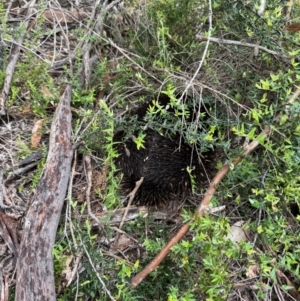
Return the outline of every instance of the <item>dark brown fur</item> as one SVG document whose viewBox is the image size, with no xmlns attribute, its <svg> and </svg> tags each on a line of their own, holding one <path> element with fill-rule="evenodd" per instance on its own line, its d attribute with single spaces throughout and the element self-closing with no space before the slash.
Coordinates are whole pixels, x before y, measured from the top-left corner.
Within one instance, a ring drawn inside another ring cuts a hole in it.
<svg viewBox="0 0 300 301">
<path fill-rule="evenodd" d="M 188 144 L 180 143 L 179 137 L 172 140 L 165 137 L 149 129 L 146 133 L 144 148 L 138 150 L 134 141 L 130 139 L 123 143 L 118 144 L 117 150 L 120 155 L 116 161 L 117 167 L 121 170 L 124 175 L 122 183 L 122 188 L 126 194 L 133 190 L 136 182 L 143 176 L 144 180 L 136 194 L 133 202 L 140 205 L 155 206 L 159 207 L 169 203 L 171 200 L 182 200 L 192 192 L 191 181 L 190 176 L 187 171 L 187 167 L 195 168 L 192 173 L 197 184 L 207 182 L 207 178 L 202 166 L 196 153 Z"/>
</svg>

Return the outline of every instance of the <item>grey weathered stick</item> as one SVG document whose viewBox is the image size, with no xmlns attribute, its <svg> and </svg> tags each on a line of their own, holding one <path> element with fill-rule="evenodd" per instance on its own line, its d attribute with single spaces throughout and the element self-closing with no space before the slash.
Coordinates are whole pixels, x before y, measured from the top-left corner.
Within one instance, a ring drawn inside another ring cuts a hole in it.
<svg viewBox="0 0 300 301">
<path fill-rule="evenodd" d="M 17 275 L 15 301 L 42 300 L 55 301 L 56 299 L 54 280 L 54 270 L 52 256 L 52 251 L 55 240 L 56 233 L 67 189 L 70 173 L 73 150 L 70 142 L 71 124 L 71 112 L 70 108 L 71 92 L 71 87 L 67 86 L 56 110 L 52 124 L 49 145 L 49 150 L 46 165 L 32 201 L 25 220 L 23 234 L 17 266 Z"/>
<path fill-rule="evenodd" d="M 254 48 L 255 49 L 255 53 L 257 54 L 259 50 L 263 51 L 272 55 L 284 58 L 288 58 L 286 56 L 280 53 L 274 51 L 262 46 L 255 44 L 244 42 L 232 40 L 223 39 L 223 38 L 208 37 L 201 35 L 196 35 L 196 38 L 200 40 L 206 41 L 210 40 L 209 41 L 220 44 L 234 45 L 238 46 Z"/>
</svg>

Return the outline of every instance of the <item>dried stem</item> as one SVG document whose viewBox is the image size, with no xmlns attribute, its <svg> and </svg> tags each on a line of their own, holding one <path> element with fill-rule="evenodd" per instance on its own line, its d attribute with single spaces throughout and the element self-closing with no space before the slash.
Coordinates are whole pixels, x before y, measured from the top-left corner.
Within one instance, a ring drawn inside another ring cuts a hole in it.
<svg viewBox="0 0 300 301">
<path fill-rule="evenodd" d="M 119 229 L 122 229 L 124 222 L 128 213 L 130 207 L 134 198 L 136 193 L 143 182 L 144 178 L 145 177 L 141 177 L 140 180 L 137 181 L 135 185 L 135 187 L 130 193 L 128 196 L 129 198 L 128 204 L 124 213 L 122 220 L 120 224 Z"/>
<path fill-rule="evenodd" d="M 247 47 L 253 48 L 256 54 L 257 54 L 259 50 L 263 51 L 272 55 L 284 58 L 288 58 L 287 57 L 277 52 L 271 50 L 265 47 L 261 46 L 257 44 L 248 43 L 239 41 L 223 39 L 221 38 L 208 37 L 201 35 L 196 35 L 196 38 L 200 40 L 206 41 L 210 41 L 215 43 L 222 44 L 233 45 Z"/>
<path fill-rule="evenodd" d="M 100 220 L 98 219 L 92 211 L 90 201 L 90 195 L 92 184 L 92 173 L 91 160 L 90 156 L 86 155 L 87 156 L 84 156 L 85 169 L 87 181 L 87 186 L 88 184 L 86 191 L 86 200 L 88 212 L 89 216 L 98 224 L 101 229 L 102 229 Z"/>
</svg>

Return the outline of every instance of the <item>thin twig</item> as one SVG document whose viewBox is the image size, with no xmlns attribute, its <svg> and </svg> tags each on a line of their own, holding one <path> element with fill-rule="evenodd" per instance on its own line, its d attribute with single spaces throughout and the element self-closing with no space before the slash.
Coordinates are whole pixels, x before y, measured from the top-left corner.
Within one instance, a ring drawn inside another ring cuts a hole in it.
<svg viewBox="0 0 300 301">
<path fill-rule="evenodd" d="M 92 211 L 91 208 L 90 199 L 90 195 L 92 184 L 92 173 L 91 160 L 90 156 L 86 155 L 84 157 L 85 169 L 87 181 L 86 198 L 87 207 L 89 216 L 95 221 L 96 221 L 98 225 L 102 230 L 101 222 Z"/>
<path fill-rule="evenodd" d="M 27 165 L 27 166 L 16 169 L 12 171 L 12 172 L 6 180 L 6 181 L 10 181 L 11 180 L 15 177 L 25 173 L 30 170 L 34 168 L 38 163 L 39 162 L 34 162 L 32 163 Z"/>
<path fill-rule="evenodd" d="M 93 270 L 100 282 L 104 290 L 109 297 L 111 301 L 116 301 L 116 300 L 112 295 L 111 293 L 107 288 L 104 282 L 100 276 L 95 266 L 94 265 L 93 261 L 82 240 L 80 236 L 80 238 L 81 244 L 89 261 L 91 266 Z"/>
<path fill-rule="evenodd" d="M 128 196 L 129 198 L 128 204 L 125 211 L 119 227 L 119 229 L 122 229 L 125 220 L 127 215 L 132 202 L 134 198 L 136 193 L 143 182 L 144 178 L 145 177 L 141 177 L 135 184 L 135 188 L 130 192 Z"/>
<path fill-rule="evenodd" d="M 131 236 L 129 234 L 122 230 L 116 227 L 110 227 L 111 229 L 121 234 L 125 235 L 131 240 L 135 242 L 139 245 L 140 245 L 139 241 Z"/>
<path fill-rule="evenodd" d="M 136 193 L 143 182 L 144 178 L 145 177 L 141 177 L 135 184 L 135 188 L 128 194 L 129 200 L 126 208 L 119 226 L 119 230 L 121 230 L 123 226 L 128 213 L 129 209 L 134 198 Z M 120 237 L 120 232 L 118 232 L 115 239 L 114 244 L 115 245 L 117 245 Z"/>
<path fill-rule="evenodd" d="M 217 96 L 222 97 L 228 100 L 236 105 L 242 109 L 246 110 L 247 111 L 250 109 L 239 103 L 235 100 L 229 96 L 209 86 L 208 86 L 197 80 L 194 80 L 194 86 L 197 86 L 201 88 L 206 89 L 216 94 Z M 169 77 L 172 78 L 172 77 L 184 82 L 186 82 L 186 80 L 189 76 L 189 74 L 181 71 L 181 72 L 171 73 L 167 70 L 164 70 L 160 68 L 154 68 L 159 71 L 164 71 L 169 74 Z"/>
<path fill-rule="evenodd" d="M 9 299 L 9 275 L 5 275 L 4 282 L 4 286 L 5 284 L 4 288 L 5 294 L 4 293 L 5 297 L 5 301 L 8 301 Z"/>
<path fill-rule="evenodd" d="M 4 188 L 3 183 L 3 173 L 1 169 L 0 172 L 0 208 L 4 208 L 3 209 L 10 207 L 6 205 L 5 205 L 3 201 L 3 186 Z"/>
<path fill-rule="evenodd" d="M 201 60 L 197 69 L 192 78 L 187 85 L 180 98 L 181 101 L 189 89 L 193 83 L 197 76 L 205 60 L 207 52 L 209 47 L 210 39 L 207 39 L 207 43 L 206 43 L 205 47 Z M 208 18 L 209 22 L 208 37 L 212 36 L 211 35 L 212 29 L 212 4 L 210 0 L 209 2 L 209 7 Z"/>
<path fill-rule="evenodd" d="M 128 51 L 124 49 L 123 49 L 116 44 L 110 39 L 106 40 L 110 43 L 110 45 L 117 49 L 121 54 L 131 62 L 139 69 L 140 69 L 145 73 L 152 78 L 157 82 L 161 84 L 163 83 L 151 73 L 146 70 L 146 69 L 141 66 L 128 55 L 130 54 L 127 54 Z"/>
<path fill-rule="evenodd" d="M 69 222 L 69 226 L 71 235 L 73 242 L 75 251 L 76 250 L 78 250 L 78 245 L 75 236 L 73 228 L 72 215 L 72 209 L 71 204 L 73 188 L 73 182 L 76 172 L 77 156 L 77 152 L 75 149 L 74 154 L 74 156 L 72 168 L 68 187 L 67 198 L 66 219 L 64 227 L 64 233 L 67 238 L 70 250 L 71 249 L 72 249 L 71 243 L 69 241 L 68 236 L 67 225 L 68 225 L 67 221 Z"/>
<path fill-rule="evenodd" d="M 258 50 L 259 50 L 263 51 L 272 55 L 284 58 L 288 58 L 288 57 L 275 51 L 269 49 L 265 47 L 255 44 L 244 42 L 232 40 L 222 39 L 223 38 L 208 37 L 201 35 L 196 35 L 196 38 L 200 40 L 207 41 L 209 41 L 220 44 L 234 45 L 239 46 L 254 48 L 257 54 Z"/>
<path fill-rule="evenodd" d="M 0 301 L 6 301 L 5 296 L 4 297 L 5 291 L 3 277 L 2 271 L 0 269 Z"/>
</svg>

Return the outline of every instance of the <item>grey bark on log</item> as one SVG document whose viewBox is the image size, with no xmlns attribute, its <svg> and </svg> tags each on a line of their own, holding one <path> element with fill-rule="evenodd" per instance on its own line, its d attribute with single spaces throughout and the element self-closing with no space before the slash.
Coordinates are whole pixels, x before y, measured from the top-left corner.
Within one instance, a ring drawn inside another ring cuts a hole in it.
<svg viewBox="0 0 300 301">
<path fill-rule="evenodd" d="M 70 141 L 71 127 L 71 111 L 70 107 L 71 95 L 71 87 L 67 86 L 60 100 L 60 102 L 56 110 L 52 124 L 49 145 L 49 150 L 46 165 L 25 219 L 23 233 L 17 265 L 17 276 L 15 301 L 46 300 L 52 301 L 56 300 L 54 280 L 54 269 L 52 255 L 52 250 L 55 242 L 55 238 L 60 217 L 68 185 L 73 154 L 72 146 Z"/>
</svg>

